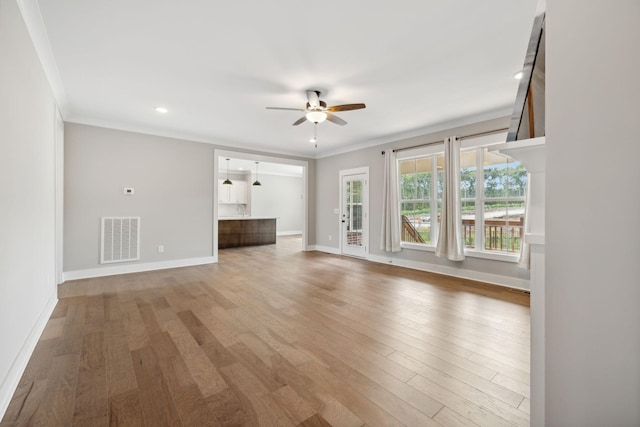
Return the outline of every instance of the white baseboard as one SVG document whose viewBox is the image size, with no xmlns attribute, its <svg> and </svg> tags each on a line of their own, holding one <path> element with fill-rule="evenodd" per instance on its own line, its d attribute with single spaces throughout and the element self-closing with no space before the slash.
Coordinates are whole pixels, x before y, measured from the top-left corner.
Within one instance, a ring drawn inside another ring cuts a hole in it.
<svg viewBox="0 0 640 427">
<path fill-rule="evenodd" d="M 433 264 L 394 258 L 391 260 L 383 256 L 369 255 L 367 259 L 378 263 L 396 265 L 402 267 L 445 275 L 460 278 L 493 284 L 506 287 L 524 290 L 530 290 L 529 280 L 476 271 Z"/>
<path fill-rule="evenodd" d="M 309 245 L 308 250 L 311 251 L 318 251 L 328 253 L 330 254 L 341 255 L 340 249 L 338 248 L 329 247 L 325 246 L 317 245 Z"/>
<path fill-rule="evenodd" d="M 276 236 L 280 236 L 297 235 L 301 235 L 302 233 L 303 232 L 299 230 L 297 231 L 293 230 L 295 231 L 280 231 L 276 233 Z"/>
<path fill-rule="evenodd" d="M 211 257 L 205 257 L 173 260 L 157 262 L 117 265 L 118 266 L 111 265 L 106 267 L 80 270 L 69 271 L 63 272 L 63 278 L 65 281 L 114 275 L 166 269 L 216 263 L 218 262 L 217 257 L 209 256 Z"/>
<path fill-rule="evenodd" d="M 30 333 L 12 364 L 10 369 L 0 387 L 0 420 L 3 418 L 15 391 L 24 372 L 41 335 L 58 301 L 57 296 L 57 287 L 51 295 L 47 303 L 30 332 Z"/>
</svg>

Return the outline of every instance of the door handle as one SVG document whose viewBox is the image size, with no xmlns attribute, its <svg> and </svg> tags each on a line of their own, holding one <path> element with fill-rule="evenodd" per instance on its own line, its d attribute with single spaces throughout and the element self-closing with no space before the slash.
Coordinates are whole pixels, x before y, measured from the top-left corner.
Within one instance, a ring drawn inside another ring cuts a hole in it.
<svg viewBox="0 0 640 427">
<path fill-rule="evenodd" d="M 345 220 L 341 220 L 342 224 L 343 223 L 347 222 Z"/>
</svg>

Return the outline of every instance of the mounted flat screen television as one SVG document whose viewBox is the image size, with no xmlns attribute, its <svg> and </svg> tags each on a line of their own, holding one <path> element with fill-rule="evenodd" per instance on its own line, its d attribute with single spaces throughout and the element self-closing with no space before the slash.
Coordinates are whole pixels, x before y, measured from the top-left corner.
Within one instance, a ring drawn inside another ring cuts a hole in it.
<svg viewBox="0 0 640 427">
<path fill-rule="evenodd" d="M 528 46 L 521 78 L 507 137 L 507 142 L 544 136 L 545 132 L 545 18 L 545 12 L 543 11 L 536 16 Z"/>
</svg>

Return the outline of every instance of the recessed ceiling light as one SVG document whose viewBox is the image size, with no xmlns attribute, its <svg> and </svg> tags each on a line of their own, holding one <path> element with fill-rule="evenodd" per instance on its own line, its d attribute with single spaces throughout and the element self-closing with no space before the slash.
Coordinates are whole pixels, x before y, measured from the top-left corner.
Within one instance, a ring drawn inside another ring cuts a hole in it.
<svg viewBox="0 0 640 427">
<path fill-rule="evenodd" d="M 158 106 L 156 108 L 155 106 L 155 111 L 163 114 L 168 112 L 168 109 L 164 107 Z"/>
<path fill-rule="evenodd" d="M 522 79 L 523 75 L 523 71 L 518 71 L 518 72 L 514 74 L 514 78 L 518 80 Z"/>
</svg>

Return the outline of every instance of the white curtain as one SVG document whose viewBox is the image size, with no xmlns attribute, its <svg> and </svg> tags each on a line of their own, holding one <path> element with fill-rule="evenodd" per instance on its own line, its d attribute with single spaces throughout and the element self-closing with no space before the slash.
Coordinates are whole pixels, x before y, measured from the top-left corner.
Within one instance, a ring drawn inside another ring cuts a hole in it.
<svg viewBox="0 0 640 427">
<path fill-rule="evenodd" d="M 530 190 L 531 176 L 529 173 L 527 176 L 527 182 L 525 200 L 525 212 L 524 223 L 520 238 L 520 243 L 521 247 L 520 250 L 519 267 L 525 269 L 530 269 L 530 245 L 525 242 L 525 237 L 526 233 L 530 232 L 530 215 L 529 210 L 530 206 Z"/>
<path fill-rule="evenodd" d="M 465 259 L 464 248 L 464 242 L 462 230 L 461 198 L 460 189 L 460 140 L 456 137 L 450 137 L 445 140 L 445 159 L 442 210 L 439 235 L 436 250 L 436 256 L 441 257 L 445 257 L 452 261 L 461 261 Z"/>
<path fill-rule="evenodd" d="M 383 194 L 382 219 L 381 240 L 380 249 L 390 252 L 397 252 L 401 250 L 400 243 L 400 218 L 397 175 L 397 155 L 392 149 L 387 149 L 384 155 L 384 171 Z"/>
</svg>

